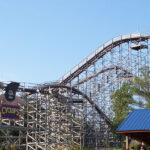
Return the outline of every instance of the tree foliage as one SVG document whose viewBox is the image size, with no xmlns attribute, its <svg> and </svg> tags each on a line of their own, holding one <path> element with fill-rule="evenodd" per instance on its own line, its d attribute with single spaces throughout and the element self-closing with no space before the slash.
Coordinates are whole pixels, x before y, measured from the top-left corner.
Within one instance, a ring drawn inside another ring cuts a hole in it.
<svg viewBox="0 0 150 150">
<path fill-rule="evenodd" d="M 145 67 L 140 69 L 140 74 L 142 74 L 138 77 L 135 77 L 133 81 L 131 81 L 131 94 L 135 96 L 139 96 L 140 98 L 139 102 L 138 100 L 139 104 L 139 107 L 144 108 L 150 108 L 150 72 L 149 67 Z"/>
<path fill-rule="evenodd" d="M 130 91 L 130 84 L 128 83 L 123 83 L 122 87 L 118 90 L 114 92 L 111 96 L 111 99 L 113 99 L 112 106 L 113 104 L 113 109 L 115 117 L 116 118 L 118 119 L 116 120 L 120 120 L 125 119 L 125 118 L 129 113 L 132 109 L 131 104 L 133 104 L 134 100 Z"/>
<path fill-rule="evenodd" d="M 112 127 L 112 131 L 116 138 L 117 139 L 121 141 L 124 139 L 121 135 L 119 135 L 115 134 L 117 128 L 126 117 L 129 113 L 132 109 L 133 111 L 132 105 L 134 102 L 134 100 L 132 94 L 130 92 L 130 84 L 128 83 L 123 83 L 122 87 L 116 91 L 111 95 L 111 99 L 113 100 L 112 105 L 114 113 L 113 123 Z"/>
</svg>

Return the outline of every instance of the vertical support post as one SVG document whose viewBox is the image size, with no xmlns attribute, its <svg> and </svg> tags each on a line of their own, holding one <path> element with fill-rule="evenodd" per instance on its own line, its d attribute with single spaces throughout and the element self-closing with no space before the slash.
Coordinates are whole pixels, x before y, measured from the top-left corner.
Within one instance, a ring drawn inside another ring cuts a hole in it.
<svg viewBox="0 0 150 150">
<path fill-rule="evenodd" d="M 27 106 L 26 112 L 27 116 L 26 120 L 27 122 L 27 127 L 29 127 L 29 108 L 28 110 L 29 106 L 29 102 L 26 98 Z M 26 138 L 26 150 L 28 150 L 28 144 L 29 140 L 28 139 L 29 131 L 27 129 Z M 24 86 L 25 88 L 25 85 Z"/>
<path fill-rule="evenodd" d="M 46 145 L 45 143 L 45 148 L 48 149 L 48 137 L 47 133 L 49 133 L 48 128 L 48 105 L 47 107 L 48 103 L 48 98 L 49 98 L 47 93 L 45 102 L 46 110 L 45 118 L 46 116 L 45 121 L 46 126 L 45 137 L 45 141 Z"/>
<path fill-rule="evenodd" d="M 126 136 L 126 150 L 129 150 L 129 145 L 128 140 L 128 136 Z"/>
</svg>

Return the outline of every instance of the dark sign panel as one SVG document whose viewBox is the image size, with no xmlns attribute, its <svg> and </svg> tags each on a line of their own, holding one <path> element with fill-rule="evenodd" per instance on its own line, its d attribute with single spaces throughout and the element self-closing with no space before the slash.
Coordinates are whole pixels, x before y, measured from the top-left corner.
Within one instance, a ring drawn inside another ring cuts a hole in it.
<svg viewBox="0 0 150 150">
<path fill-rule="evenodd" d="M 9 83 L 5 89 L 5 96 L 6 100 L 10 102 L 14 101 L 16 96 L 16 92 L 19 86 L 19 83 L 14 82 L 10 82 L 12 83 Z"/>
<path fill-rule="evenodd" d="M 15 105 L 1 104 L 1 118 L 12 119 L 19 119 L 20 112 L 20 108 L 19 105 Z"/>
</svg>

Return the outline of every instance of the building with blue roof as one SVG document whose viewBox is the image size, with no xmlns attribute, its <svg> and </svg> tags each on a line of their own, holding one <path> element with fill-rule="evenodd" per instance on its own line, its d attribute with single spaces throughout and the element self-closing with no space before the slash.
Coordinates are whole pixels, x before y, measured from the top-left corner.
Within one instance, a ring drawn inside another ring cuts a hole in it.
<svg viewBox="0 0 150 150">
<path fill-rule="evenodd" d="M 135 110 L 131 112 L 128 116 L 117 129 L 116 132 L 119 133 L 126 135 L 128 137 L 132 137 L 130 138 L 135 139 L 146 144 L 146 145 L 150 145 L 150 109 L 142 109 L 138 110 Z"/>
</svg>

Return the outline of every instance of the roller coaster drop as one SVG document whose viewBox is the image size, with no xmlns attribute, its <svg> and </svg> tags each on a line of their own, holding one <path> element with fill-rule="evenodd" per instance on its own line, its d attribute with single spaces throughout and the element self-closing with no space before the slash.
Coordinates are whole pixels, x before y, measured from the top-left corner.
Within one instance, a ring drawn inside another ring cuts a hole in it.
<svg viewBox="0 0 150 150">
<path fill-rule="evenodd" d="M 149 47 L 150 43 L 150 34 L 142 35 L 139 33 L 134 34 L 124 35 L 112 39 L 101 46 L 90 55 L 82 61 L 70 71 L 56 82 L 38 85 L 32 85 L 21 83 L 17 92 L 17 95 L 26 101 L 27 106 L 20 105 L 20 119 L 18 120 L 1 118 L 0 131 L 0 141 L 1 145 L 8 145 L 14 143 L 21 149 L 32 150 L 39 149 L 44 150 L 61 148 L 60 149 L 66 148 L 71 149 L 71 146 L 82 148 L 84 146 L 89 146 L 97 148 L 108 147 L 114 147 L 118 142 L 114 140 L 110 132 L 111 121 L 113 114 L 110 96 L 112 92 L 120 87 L 124 81 L 131 79 L 135 76 L 140 76 L 139 69 L 144 66 L 150 66 L 150 51 Z M 5 82 L 6 83 L 1 83 L 1 94 L 3 94 L 5 87 L 9 84 Z"/>
</svg>

